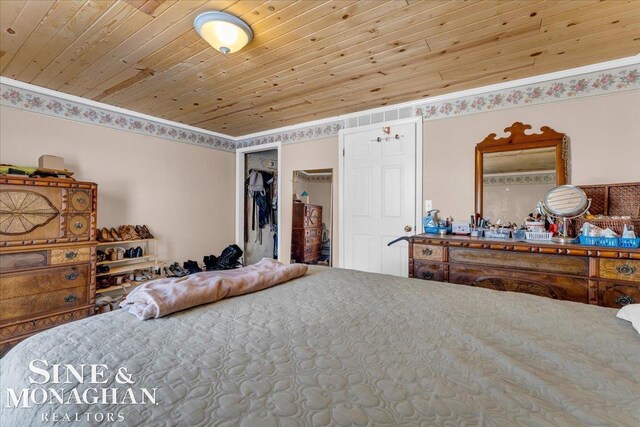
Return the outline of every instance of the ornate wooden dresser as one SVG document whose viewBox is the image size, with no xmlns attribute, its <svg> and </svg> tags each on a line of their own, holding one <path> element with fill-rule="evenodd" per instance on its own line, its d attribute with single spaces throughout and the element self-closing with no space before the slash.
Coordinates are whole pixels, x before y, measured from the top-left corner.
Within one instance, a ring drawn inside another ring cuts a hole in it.
<svg viewBox="0 0 640 427">
<path fill-rule="evenodd" d="M 321 255 L 322 233 L 322 206 L 309 204 L 293 203 L 292 233 L 292 243 L 291 254 L 292 258 L 295 262 L 310 263 L 317 262 Z"/>
<path fill-rule="evenodd" d="M 539 243 L 495 240 L 462 236 L 441 236 L 423 234 L 411 238 L 409 248 L 409 276 L 415 278 L 482 287 L 506 291 L 523 292 L 551 298 L 618 308 L 629 303 L 640 303 L 640 249 L 595 247 L 572 244 Z"/>
<path fill-rule="evenodd" d="M 93 315 L 95 302 L 95 289 L 97 184 L 61 179 L 45 179 L 14 176 L 0 176 L 0 356 L 21 340 L 37 332 L 60 324 Z"/>
</svg>

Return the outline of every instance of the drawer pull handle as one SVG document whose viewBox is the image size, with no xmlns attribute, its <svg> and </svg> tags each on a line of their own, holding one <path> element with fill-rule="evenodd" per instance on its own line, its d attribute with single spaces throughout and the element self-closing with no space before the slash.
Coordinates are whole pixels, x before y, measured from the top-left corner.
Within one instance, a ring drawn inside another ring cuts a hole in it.
<svg viewBox="0 0 640 427">
<path fill-rule="evenodd" d="M 422 277 L 426 279 L 431 279 L 433 277 L 433 273 L 429 271 L 422 273 Z"/>
<path fill-rule="evenodd" d="M 428 256 L 429 256 L 433 254 L 433 252 L 430 248 L 426 247 L 422 249 L 422 254 Z"/>
<path fill-rule="evenodd" d="M 83 227 L 83 223 L 81 222 L 76 222 L 74 225 L 75 228 L 78 229 L 82 229 Z"/>
<path fill-rule="evenodd" d="M 623 295 L 625 296 L 621 296 L 616 299 L 616 303 L 621 306 L 625 306 L 634 303 L 633 299 L 629 296 L 627 295 Z"/>
<path fill-rule="evenodd" d="M 68 259 L 73 259 L 77 257 L 78 256 L 78 252 L 74 251 L 69 251 L 65 253 L 65 257 Z"/>
<path fill-rule="evenodd" d="M 70 281 L 73 280 L 74 280 L 80 275 L 76 272 L 73 272 L 66 275 L 65 276 L 66 279 Z"/>
<path fill-rule="evenodd" d="M 66 303 L 70 303 L 74 302 L 77 298 L 78 297 L 74 294 L 70 294 L 64 298 L 64 300 Z"/>
<path fill-rule="evenodd" d="M 617 268 L 618 273 L 625 275 L 631 275 L 635 273 L 636 269 L 635 267 L 632 267 L 626 264 L 625 264 L 618 267 Z"/>
</svg>

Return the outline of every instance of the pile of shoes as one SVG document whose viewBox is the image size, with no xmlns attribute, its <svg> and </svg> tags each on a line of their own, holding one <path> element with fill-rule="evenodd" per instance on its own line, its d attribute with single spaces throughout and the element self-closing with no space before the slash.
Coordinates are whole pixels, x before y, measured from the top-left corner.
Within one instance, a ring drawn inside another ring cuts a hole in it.
<svg viewBox="0 0 640 427">
<path fill-rule="evenodd" d="M 108 242 L 132 240 L 153 239 L 154 237 L 150 232 L 146 225 L 135 225 L 137 226 L 129 225 L 123 225 L 119 227 L 118 231 L 113 227 L 109 229 L 105 227 L 97 231 L 97 240 L 100 242 Z"/>
<path fill-rule="evenodd" d="M 205 256 L 204 259 L 204 263 L 207 271 L 226 270 L 237 268 L 242 265 L 239 261 L 243 254 L 243 251 L 235 244 L 229 246 L 222 251 L 221 255 L 217 257 L 213 255 Z"/>
<path fill-rule="evenodd" d="M 220 256 L 210 255 L 204 257 L 204 264 L 206 271 L 227 270 L 241 267 L 241 263 L 239 261 L 243 253 L 243 251 L 235 244 L 224 249 Z M 167 267 L 164 267 L 164 271 L 165 277 L 183 277 L 187 275 L 202 272 L 203 270 L 199 265 L 197 261 L 189 260 L 184 262 L 182 267 L 176 262 Z"/>
</svg>

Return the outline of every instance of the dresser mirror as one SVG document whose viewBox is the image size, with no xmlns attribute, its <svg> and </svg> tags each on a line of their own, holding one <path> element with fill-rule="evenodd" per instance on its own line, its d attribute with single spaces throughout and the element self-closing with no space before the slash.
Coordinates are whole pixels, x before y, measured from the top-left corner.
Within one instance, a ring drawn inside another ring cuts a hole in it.
<svg viewBox="0 0 640 427">
<path fill-rule="evenodd" d="M 555 186 L 567 184 L 567 144 L 565 135 L 545 126 L 541 127 L 541 133 L 526 133 L 532 126 L 517 122 L 503 130 L 510 135 L 497 139 L 495 133 L 490 134 L 476 146 L 475 185 L 475 208 L 477 213 L 495 223 L 499 220 L 503 223 L 512 222 L 520 224 L 530 213 L 535 211 L 537 203 Z"/>
</svg>

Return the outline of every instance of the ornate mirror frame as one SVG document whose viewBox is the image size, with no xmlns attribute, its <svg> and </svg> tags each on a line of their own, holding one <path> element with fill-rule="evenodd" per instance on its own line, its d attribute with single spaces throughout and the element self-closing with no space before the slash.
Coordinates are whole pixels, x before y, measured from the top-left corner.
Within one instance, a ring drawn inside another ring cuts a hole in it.
<svg viewBox="0 0 640 427">
<path fill-rule="evenodd" d="M 556 167 L 556 185 L 565 185 L 567 181 L 568 157 L 568 150 L 567 139 L 564 133 L 560 133 L 546 126 L 541 127 L 541 133 L 537 134 L 525 134 L 525 131 L 533 127 L 530 125 L 516 122 L 510 126 L 504 129 L 504 132 L 511 134 L 506 137 L 496 139 L 496 133 L 491 133 L 481 142 L 476 145 L 475 152 L 475 206 L 476 212 L 482 215 L 483 207 L 483 184 L 484 154 L 509 151 L 551 147 L 555 147 Z"/>
</svg>

